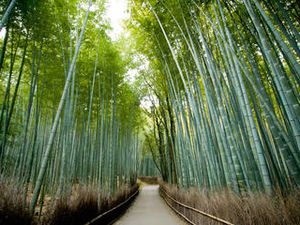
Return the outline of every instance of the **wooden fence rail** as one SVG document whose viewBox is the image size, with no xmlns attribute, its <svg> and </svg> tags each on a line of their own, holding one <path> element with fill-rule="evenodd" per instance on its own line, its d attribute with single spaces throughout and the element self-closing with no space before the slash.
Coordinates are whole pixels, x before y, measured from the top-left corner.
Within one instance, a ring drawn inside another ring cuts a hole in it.
<svg viewBox="0 0 300 225">
<path fill-rule="evenodd" d="M 194 222 L 189 219 L 189 218 L 174 207 L 172 205 L 170 202 L 171 201 L 176 204 L 179 205 L 184 208 L 192 211 L 202 215 L 213 220 L 218 222 L 222 224 L 230 225 L 234 225 L 234 224 L 222 219 L 212 215 L 204 212 L 200 210 L 184 204 L 178 201 L 168 194 L 166 190 L 160 186 L 160 191 L 161 195 L 169 207 L 172 209 L 179 215 L 183 218 L 189 223 L 193 225 L 197 225 Z M 166 199 L 168 198 L 169 200 Z"/>
<path fill-rule="evenodd" d="M 139 192 L 139 189 L 136 190 L 131 196 L 124 201 L 113 208 L 103 213 L 96 217 L 92 220 L 86 223 L 85 225 L 90 225 L 94 224 L 94 225 L 98 223 L 103 217 L 108 216 L 110 215 L 108 214 L 114 214 L 114 212 L 119 211 L 120 211 L 121 208 L 127 204 L 136 197 Z M 121 212 L 117 212 L 117 214 L 121 214 Z M 111 221 L 115 221 L 115 218 L 114 220 Z M 111 224 L 110 222 L 109 224 Z"/>
</svg>

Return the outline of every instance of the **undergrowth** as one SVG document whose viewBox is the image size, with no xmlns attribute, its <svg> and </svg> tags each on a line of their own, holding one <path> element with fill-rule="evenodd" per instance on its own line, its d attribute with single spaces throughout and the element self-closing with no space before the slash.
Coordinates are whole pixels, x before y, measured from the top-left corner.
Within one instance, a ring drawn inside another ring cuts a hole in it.
<svg viewBox="0 0 300 225">
<path fill-rule="evenodd" d="M 12 178 L 8 179 L 0 175 L 0 225 L 28 225 L 33 224 L 31 215 L 30 216 L 28 204 L 23 200 L 24 196 L 24 190 L 21 185 Z"/>
<path fill-rule="evenodd" d="M 155 185 L 153 184 L 158 184 L 158 177 L 154 176 L 141 176 L 140 175 L 139 180 L 147 184 L 151 184 Z"/>
<path fill-rule="evenodd" d="M 33 225 L 37 224 L 48 225 L 64 225 L 68 224 L 77 225 L 82 225 L 103 213 L 123 202 L 134 193 L 135 193 L 138 188 L 136 184 L 132 186 L 128 185 L 120 188 L 118 192 L 112 196 L 110 196 L 101 192 L 97 188 L 84 185 L 75 185 L 71 194 L 63 200 L 54 200 L 56 201 L 49 200 L 45 206 L 44 212 L 41 216 L 36 213 L 34 217 L 30 216 L 29 203 L 23 200 L 25 196 L 25 190 L 15 179 L 4 177 L 0 175 L 0 225 Z M 103 224 L 110 221 L 123 212 L 127 208 L 124 205 L 118 212 L 114 212 L 107 216 Z"/>
<path fill-rule="evenodd" d="M 161 182 L 161 187 L 170 195 L 178 201 L 184 204 L 218 217 L 234 224 L 251 225 L 300 225 L 300 190 L 291 191 L 289 195 L 285 197 L 283 197 L 279 194 L 270 195 L 262 193 L 249 193 L 245 196 L 241 197 L 233 192 L 226 190 L 210 193 L 204 191 L 200 192 L 194 188 L 186 191 L 180 190 L 176 187 Z M 179 211 L 196 224 L 220 224 L 200 214 L 187 209 L 184 210 L 183 207 L 176 204 L 172 204 Z"/>
<path fill-rule="evenodd" d="M 41 223 L 47 225 L 62 225 L 66 224 L 79 225 L 85 224 L 102 213 L 106 212 L 119 204 L 123 202 L 137 190 L 139 186 L 135 185 L 131 187 L 124 187 L 119 190 L 113 197 L 98 192 L 93 188 L 85 186 L 80 187 L 76 190 L 76 194 L 74 194 L 66 201 L 58 201 L 52 209 L 48 210 L 49 212 L 48 216 L 44 217 Z M 106 218 L 107 221 L 111 220 L 111 218 Z M 112 213 L 111 217 L 115 217 Z"/>
</svg>

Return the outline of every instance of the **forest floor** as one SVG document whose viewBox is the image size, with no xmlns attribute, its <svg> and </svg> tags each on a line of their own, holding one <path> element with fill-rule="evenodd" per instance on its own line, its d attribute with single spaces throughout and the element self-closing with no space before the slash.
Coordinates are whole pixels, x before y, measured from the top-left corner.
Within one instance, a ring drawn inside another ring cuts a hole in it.
<svg viewBox="0 0 300 225">
<path fill-rule="evenodd" d="M 127 211 L 114 225 L 163 225 L 169 224 L 176 225 L 186 225 L 186 223 L 181 220 L 166 204 L 160 196 L 159 193 L 159 185 L 143 185 L 140 193 L 132 205 Z"/>
</svg>

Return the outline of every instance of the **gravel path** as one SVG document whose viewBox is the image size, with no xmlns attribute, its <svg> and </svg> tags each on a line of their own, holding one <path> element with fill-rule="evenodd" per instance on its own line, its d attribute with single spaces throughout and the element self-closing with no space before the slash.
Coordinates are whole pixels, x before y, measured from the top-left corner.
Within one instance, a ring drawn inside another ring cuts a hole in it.
<svg viewBox="0 0 300 225">
<path fill-rule="evenodd" d="M 186 225 L 166 204 L 163 200 L 159 195 L 158 189 L 159 185 L 150 185 L 148 186 L 144 186 L 134 202 L 127 211 L 118 221 L 113 224 L 115 225 Z"/>
</svg>

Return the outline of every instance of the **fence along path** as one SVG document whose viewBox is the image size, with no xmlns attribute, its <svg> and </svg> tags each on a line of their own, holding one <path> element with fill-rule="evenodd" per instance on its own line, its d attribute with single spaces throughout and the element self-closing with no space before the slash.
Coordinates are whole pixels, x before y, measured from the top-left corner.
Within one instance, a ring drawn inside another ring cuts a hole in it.
<svg viewBox="0 0 300 225">
<path fill-rule="evenodd" d="M 176 225 L 186 225 L 186 223 L 179 218 L 166 204 L 163 199 L 159 195 L 159 185 L 150 185 L 148 186 L 144 186 L 140 193 L 136 199 L 133 204 L 127 211 L 114 225 L 165 225 L 169 224 Z"/>
</svg>

